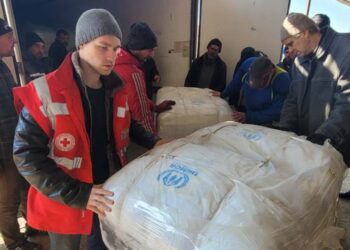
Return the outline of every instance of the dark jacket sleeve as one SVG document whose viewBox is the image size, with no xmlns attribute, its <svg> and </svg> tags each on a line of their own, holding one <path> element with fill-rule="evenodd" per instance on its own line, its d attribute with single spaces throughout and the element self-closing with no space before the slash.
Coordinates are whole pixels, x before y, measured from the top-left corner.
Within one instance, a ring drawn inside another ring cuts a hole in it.
<svg viewBox="0 0 350 250">
<path fill-rule="evenodd" d="M 198 85 L 198 81 L 200 70 L 200 58 L 196 58 L 192 63 L 188 73 L 185 79 L 184 87 L 197 87 Z"/>
<path fill-rule="evenodd" d="M 56 164 L 52 159 L 48 157 L 49 153 L 49 138 L 36 122 L 25 108 L 23 108 L 20 114 L 18 124 L 16 128 L 13 148 L 14 160 L 21 175 L 37 190 L 49 198 L 66 205 L 77 208 L 85 209 L 91 192 L 92 184 L 85 183 L 72 178 L 56 165 Z"/>
<path fill-rule="evenodd" d="M 67 53 L 67 50 L 62 46 L 57 45 L 57 43 L 55 42 L 50 46 L 49 51 L 49 56 L 51 64 L 52 69 L 54 70 L 58 68 L 63 61 Z"/>
<path fill-rule="evenodd" d="M 222 92 L 225 89 L 226 85 L 227 67 L 225 62 L 220 59 L 216 69 L 215 76 L 215 77 L 213 76 L 210 88 L 216 91 Z"/>
<path fill-rule="evenodd" d="M 225 98 L 229 97 L 229 103 L 230 105 L 234 105 L 236 108 L 239 104 L 239 101 L 241 89 L 243 81 L 242 80 L 244 76 L 249 70 L 250 66 L 254 61 L 257 57 L 250 57 L 244 61 L 233 75 L 232 79 L 221 94 L 221 98 Z"/>
<path fill-rule="evenodd" d="M 282 107 L 280 118 L 280 120 L 278 126 L 286 130 L 291 131 L 298 133 L 298 108 L 297 97 L 298 95 L 297 90 L 294 84 L 293 85 L 293 80 L 292 78 L 290 85 L 288 94 L 286 99 Z M 294 63 L 292 67 L 292 71 L 293 71 L 297 70 Z M 291 74 L 295 75 L 295 72 Z"/>
<path fill-rule="evenodd" d="M 149 149 L 153 148 L 157 141 L 161 140 L 160 139 L 158 136 L 154 135 L 146 130 L 141 123 L 137 122 L 136 120 L 132 119 L 131 122 L 130 130 L 129 134 L 131 139 L 137 144 L 146 148 Z"/>
<path fill-rule="evenodd" d="M 316 133 L 324 135 L 331 139 L 333 145 L 342 153 L 347 164 L 350 164 L 350 122 L 350 59 L 350 52 L 345 61 L 340 68 L 340 72 L 339 77 L 336 82 L 336 91 L 334 94 L 334 103 L 328 119 L 324 122 L 321 125 L 315 132 Z"/>
</svg>

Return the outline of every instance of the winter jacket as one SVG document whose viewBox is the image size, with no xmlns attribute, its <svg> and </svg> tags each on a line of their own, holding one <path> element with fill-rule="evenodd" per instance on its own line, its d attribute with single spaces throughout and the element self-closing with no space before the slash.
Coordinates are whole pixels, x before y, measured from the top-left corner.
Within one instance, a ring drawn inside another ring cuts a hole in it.
<svg viewBox="0 0 350 250">
<path fill-rule="evenodd" d="M 92 226 L 92 212 L 86 208 L 93 183 L 91 155 L 90 134 L 86 131 L 91 131 L 91 123 L 86 118 L 91 112 L 85 86 L 81 82 L 78 60 L 78 52 L 68 56 L 57 70 L 43 77 L 37 79 L 23 87 L 14 89 L 14 95 L 16 106 L 21 112 L 19 122 L 16 130 L 13 150 L 15 162 L 20 172 L 31 185 L 28 195 L 28 224 L 35 228 L 60 234 L 89 234 Z M 121 81 L 114 73 L 109 76 L 100 78 L 106 90 L 106 114 L 108 127 L 107 132 L 110 144 L 106 148 L 110 166 L 119 167 L 115 157 L 116 153 L 113 149 L 113 130 L 115 139 L 122 141 L 129 138 L 121 138 L 130 127 L 130 135 L 144 142 L 144 146 L 153 147 L 156 141 L 155 137 L 145 131 L 140 124 L 130 121 L 128 114 L 127 96 L 116 102 L 113 98 L 121 86 Z M 112 123 L 111 116 L 126 119 L 118 121 L 119 127 Z"/>
<path fill-rule="evenodd" d="M 223 91 L 222 91 L 220 96 L 223 98 L 229 98 L 229 104 L 235 106 L 237 108 L 240 95 L 240 91 L 242 86 L 242 79 L 244 75 L 248 72 L 251 65 L 256 59 L 258 57 L 250 57 L 244 61 L 233 75 L 232 79 L 230 82 Z"/>
<path fill-rule="evenodd" d="M 114 71 L 120 76 L 123 81 L 125 85 L 125 90 L 128 95 L 128 99 L 130 111 L 133 118 L 141 123 L 146 129 L 148 131 L 156 135 L 157 133 L 156 126 L 153 113 L 154 108 L 154 104 L 147 96 L 145 78 L 141 62 L 128 51 L 124 49 L 120 48 L 117 53 L 117 59 L 115 63 Z"/>
<path fill-rule="evenodd" d="M 287 96 L 290 84 L 290 79 L 288 73 L 282 69 L 276 66 L 276 72 L 272 79 L 270 84 L 266 87 L 262 88 L 251 88 L 249 84 L 249 76 L 248 72 L 244 78 L 243 76 L 242 93 L 242 97 L 244 101 L 246 112 L 246 122 L 248 123 L 262 125 L 268 125 L 273 123 L 279 121 L 280 117 L 280 113 L 284 102 Z"/>
<path fill-rule="evenodd" d="M 155 62 L 153 58 L 148 58 L 142 65 L 142 66 L 144 70 L 146 87 L 148 99 L 152 100 L 154 88 L 153 84 L 155 75 L 159 75 L 159 71 L 158 70 Z"/>
<path fill-rule="evenodd" d="M 292 81 L 290 91 L 282 110 L 280 123 L 280 127 L 290 130 L 302 135 L 320 134 L 330 139 L 334 144 L 338 145 L 338 149 L 345 155 L 350 155 L 349 145 L 350 137 L 350 33 L 338 33 L 330 28 L 326 28 L 322 33 L 322 38 L 315 52 L 311 55 L 296 58 L 292 70 Z"/>
<path fill-rule="evenodd" d="M 65 58 L 68 52 L 64 44 L 60 42 L 57 40 L 55 40 L 51 45 L 48 53 L 50 61 L 51 68 L 54 70 L 58 68 Z"/>
<path fill-rule="evenodd" d="M 6 64 L 0 59 L 0 121 L 0 164 L 0 168 L 8 166 L 7 162 L 12 161 L 12 150 L 14 134 L 18 119 L 13 102 L 12 87 L 13 89 L 16 85 L 12 75 Z"/>
<path fill-rule="evenodd" d="M 227 68 L 225 63 L 218 55 L 215 62 L 215 68 L 211 81 L 209 88 L 216 91 L 223 91 L 226 85 L 226 76 Z M 192 62 L 190 69 L 186 77 L 184 86 L 187 87 L 198 87 L 199 77 L 200 79 L 201 70 L 205 61 L 207 57 L 207 53 L 205 53 L 205 54 L 199 57 Z"/>
</svg>

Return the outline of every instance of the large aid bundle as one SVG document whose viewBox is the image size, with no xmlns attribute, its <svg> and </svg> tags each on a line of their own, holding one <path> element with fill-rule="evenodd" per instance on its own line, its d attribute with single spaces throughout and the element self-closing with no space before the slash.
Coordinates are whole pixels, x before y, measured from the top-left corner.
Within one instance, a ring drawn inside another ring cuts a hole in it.
<svg viewBox="0 0 350 250">
<path fill-rule="evenodd" d="M 101 222 L 102 236 L 109 249 L 173 250 L 189 250 L 193 249 L 208 250 L 222 250 L 237 249 L 241 250 L 320 249 L 339 249 L 339 228 L 334 227 L 337 196 L 340 189 L 345 166 L 341 155 L 327 142 L 322 146 L 314 144 L 294 134 L 253 125 L 245 125 L 233 122 L 224 122 L 198 131 L 186 137 L 155 148 L 144 155 L 130 163 L 106 182 L 104 187 L 114 192 L 112 210 Z"/>
<path fill-rule="evenodd" d="M 157 126 L 160 137 L 165 138 L 178 138 L 186 136 L 199 129 L 216 124 L 220 122 L 232 120 L 232 110 L 226 101 L 218 97 L 212 96 L 210 89 L 193 88 L 185 87 L 162 87 L 157 94 L 156 103 L 158 104 L 165 100 L 175 100 L 177 104 L 173 106 L 171 110 L 158 115 L 157 120 Z"/>
</svg>

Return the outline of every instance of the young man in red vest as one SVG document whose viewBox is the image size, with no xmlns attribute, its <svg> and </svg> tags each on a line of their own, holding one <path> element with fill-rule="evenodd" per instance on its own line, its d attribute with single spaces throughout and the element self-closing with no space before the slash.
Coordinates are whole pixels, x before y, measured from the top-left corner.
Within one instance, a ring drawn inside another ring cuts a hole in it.
<svg viewBox="0 0 350 250">
<path fill-rule="evenodd" d="M 117 56 L 116 51 L 120 47 L 122 35 L 118 23 L 108 11 L 101 9 L 91 9 L 81 15 L 76 26 L 76 44 L 77 52 L 68 55 L 57 70 L 43 77 L 36 79 L 24 87 L 14 89 L 16 108 L 21 111 L 15 135 L 14 146 L 14 160 L 20 172 L 31 185 L 28 197 L 28 223 L 36 229 L 48 231 L 51 243 L 51 249 L 79 249 L 81 234 L 88 234 L 88 249 L 105 249 L 101 236 L 97 214 L 102 217 L 111 210 L 109 206 L 113 203 L 109 198 L 114 194 L 102 188 L 102 184 L 109 176 L 109 168 L 125 164 L 124 154 L 130 135 L 149 148 L 155 145 L 159 138 L 149 133 L 139 124 L 131 120 L 126 94 L 120 93 L 117 98 L 113 98 L 123 83 L 112 70 Z M 119 157 L 119 162 L 116 162 L 115 152 Z"/>
</svg>

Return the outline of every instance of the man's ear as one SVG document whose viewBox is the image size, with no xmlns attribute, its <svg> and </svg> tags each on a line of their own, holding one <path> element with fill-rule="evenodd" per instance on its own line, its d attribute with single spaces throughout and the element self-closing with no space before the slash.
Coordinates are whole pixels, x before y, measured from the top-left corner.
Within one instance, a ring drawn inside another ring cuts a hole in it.
<svg viewBox="0 0 350 250">
<path fill-rule="evenodd" d="M 307 30 L 306 30 L 300 33 L 301 38 L 302 37 L 309 37 L 310 36 L 310 32 Z"/>
</svg>

